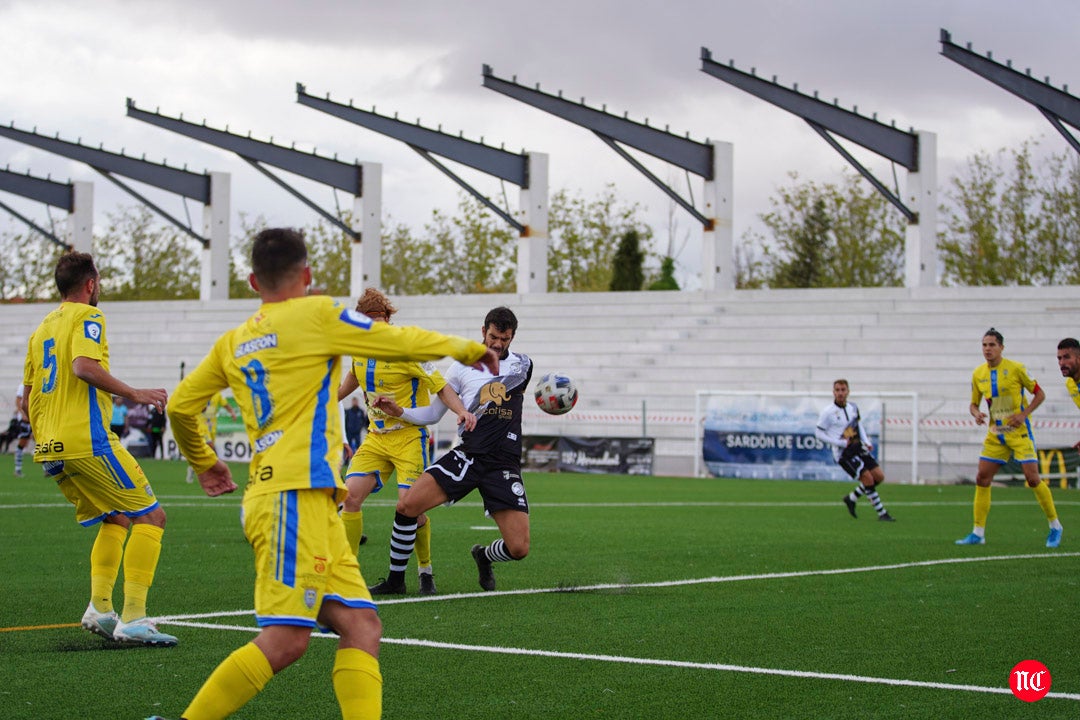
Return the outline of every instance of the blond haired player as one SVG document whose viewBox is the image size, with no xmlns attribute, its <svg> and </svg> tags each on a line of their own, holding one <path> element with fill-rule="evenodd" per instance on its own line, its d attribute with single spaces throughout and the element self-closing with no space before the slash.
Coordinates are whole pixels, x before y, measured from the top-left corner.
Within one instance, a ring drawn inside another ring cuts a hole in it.
<svg viewBox="0 0 1080 720">
<path fill-rule="evenodd" d="M 187 720 L 216 720 L 229 716 L 258 694 L 270 679 L 305 653 L 315 625 L 332 629 L 339 637 L 331 680 L 343 720 L 380 717 L 382 701 L 382 679 L 378 663 L 381 623 L 338 514 L 338 504 L 347 493 L 339 474 L 343 445 L 340 412 L 335 391 L 341 373 L 341 355 L 361 355 L 396 361 L 431 360 L 449 355 L 463 362 L 498 366 L 497 357 L 481 344 L 416 328 L 399 328 L 373 321 L 325 296 L 304 297 L 312 279 L 303 235 L 292 229 L 265 229 L 254 238 L 250 282 L 263 302 L 252 317 L 217 340 L 207 357 L 179 385 L 167 407 L 175 440 L 198 474 L 200 484 L 211 497 L 234 489 L 230 469 L 199 436 L 200 413 L 209 397 L 229 386 L 240 410 L 253 451 L 243 502 L 246 535 L 254 551 L 256 575 L 254 599 L 259 635 L 225 659 L 207 679 L 182 716 Z M 326 714 L 314 707 L 308 713 L 313 717 Z"/>
<path fill-rule="evenodd" d="M 357 548 L 363 535 L 363 503 L 368 496 L 381 490 L 385 480 L 395 471 L 399 497 L 407 493 L 417 478 L 431 462 L 430 445 L 431 436 L 426 427 L 386 414 L 374 404 L 379 396 L 392 397 L 399 407 L 412 409 L 429 406 L 431 394 L 436 394 L 459 418 L 459 423 L 471 430 L 476 424 L 476 417 L 466 411 L 459 398 L 440 373 L 429 363 L 380 361 L 373 358 L 354 357 L 350 369 L 338 390 L 338 399 L 342 400 L 359 388 L 363 390 L 368 411 L 368 434 L 350 461 L 345 478 L 348 494 L 344 502 L 341 515 L 351 548 Z M 431 565 L 431 526 L 427 514 L 419 516 L 415 542 L 420 595 L 433 595 L 437 593 Z M 396 309 L 381 291 L 368 287 L 358 301 L 355 309 L 377 322 L 389 322 Z M 400 582 L 383 581 L 369 588 L 373 595 L 405 594 L 406 586 L 403 578 L 409 555 L 392 552 L 391 570 L 401 570 Z"/>
<path fill-rule="evenodd" d="M 1045 398 L 1045 394 L 1023 365 L 1003 357 L 1004 340 L 1000 332 L 991 327 L 982 337 L 982 351 L 986 362 L 975 368 L 972 378 L 970 412 L 977 424 L 989 426 L 977 469 L 975 496 L 973 507 L 974 525 L 971 533 L 955 542 L 960 545 L 980 545 L 985 543 L 985 528 L 991 502 L 991 483 L 999 468 L 1012 457 L 1021 465 L 1027 484 L 1032 490 L 1049 523 L 1046 547 L 1055 549 L 1060 544 L 1062 529 L 1049 486 L 1039 478 L 1037 458 L 1029 417 Z M 1025 391 L 1032 393 L 1031 404 L 1026 402 Z M 981 410 L 983 399 L 988 413 Z"/>
<path fill-rule="evenodd" d="M 98 308 L 100 278 L 91 254 L 70 252 L 60 257 L 53 275 L 62 303 L 45 317 L 30 339 L 24 369 L 23 413 L 29 420 L 36 440 L 34 458 L 75 508 L 76 520 L 85 527 L 98 526 L 98 534 L 91 551 L 91 600 L 81 620 L 82 627 L 106 638 L 134 644 L 176 646 L 177 638 L 160 632 L 147 616 L 146 601 L 159 559 L 166 516 L 140 466 L 108 427 L 114 395 L 163 409 L 168 396 L 164 389 L 134 389 L 111 374 L 105 316 Z M 124 567 L 124 606 L 119 617 L 113 608 L 113 589 L 122 563 Z"/>
</svg>

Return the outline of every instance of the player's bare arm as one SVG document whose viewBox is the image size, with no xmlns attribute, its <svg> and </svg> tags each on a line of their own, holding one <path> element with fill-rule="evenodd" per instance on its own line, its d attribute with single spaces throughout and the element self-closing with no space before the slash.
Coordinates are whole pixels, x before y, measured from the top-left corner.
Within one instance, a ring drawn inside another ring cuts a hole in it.
<svg viewBox="0 0 1080 720">
<path fill-rule="evenodd" d="M 86 357 L 77 357 L 72 362 L 72 368 L 75 375 L 88 384 L 102 391 L 125 398 L 139 404 L 151 405 L 163 412 L 168 399 L 168 392 L 162 388 L 134 388 L 121 381 L 103 368 L 97 360 Z"/>
<path fill-rule="evenodd" d="M 986 425 L 987 415 L 980 410 L 980 406 L 974 403 L 970 405 L 969 411 L 973 418 L 974 418 L 977 425 Z"/>
<path fill-rule="evenodd" d="M 444 404 L 458 416 L 457 424 L 463 426 L 466 431 L 471 431 L 476 427 L 477 420 L 474 414 L 470 412 L 465 408 L 458 395 L 450 385 L 445 385 L 437 394 Z"/>
<path fill-rule="evenodd" d="M 350 395 L 359 387 L 359 383 L 353 371 L 351 370 L 346 373 L 338 389 L 337 393 L 338 401 L 340 402 Z"/>
</svg>

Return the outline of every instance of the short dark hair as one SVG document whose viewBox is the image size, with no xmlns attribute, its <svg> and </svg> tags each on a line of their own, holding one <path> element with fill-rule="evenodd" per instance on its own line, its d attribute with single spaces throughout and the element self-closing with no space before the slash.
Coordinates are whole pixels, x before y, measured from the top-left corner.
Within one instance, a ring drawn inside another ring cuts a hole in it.
<svg viewBox="0 0 1080 720">
<path fill-rule="evenodd" d="M 841 384 L 846 387 L 849 387 L 849 382 L 845 379 L 841 378 L 833 381 L 833 385 Z"/>
<path fill-rule="evenodd" d="M 292 228 L 268 228 L 259 232 L 254 239 L 251 253 L 252 271 L 261 287 L 267 290 L 276 290 L 291 275 L 303 269 L 308 257 L 304 236 L 302 232 Z"/>
<path fill-rule="evenodd" d="M 1074 338 L 1068 337 L 1070 338 L 1065 338 L 1059 342 L 1057 349 L 1060 350 L 1068 349 L 1069 350 L 1080 351 L 1080 341 Z"/>
<path fill-rule="evenodd" d="M 998 344 L 1004 346 L 1004 339 L 1002 334 L 994 328 L 992 327 L 984 333 L 983 337 L 991 336 L 996 338 Z"/>
<path fill-rule="evenodd" d="M 500 306 L 489 311 L 486 316 L 484 322 L 484 329 L 491 327 L 503 332 L 510 330 L 512 334 L 515 334 L 518 326 L 518 321 L 514 313 L 508 307 Z"/>
<path fill-rule="evenodd" d="M 92 256 L 88 253 L 76 252 L 67 252 L 59 258 L 54 274 L 54 279 L 61 298 L 69 296 L 88 280 L 99 276 Z"/>
</svg>

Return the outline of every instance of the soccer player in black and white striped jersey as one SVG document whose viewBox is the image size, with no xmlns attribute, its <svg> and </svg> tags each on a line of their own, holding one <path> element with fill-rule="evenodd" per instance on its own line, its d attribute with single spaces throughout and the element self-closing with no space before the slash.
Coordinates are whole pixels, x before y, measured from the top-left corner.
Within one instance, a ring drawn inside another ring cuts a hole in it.
<svg viewBox="0 0 1080 720">
<path fill-rule="evenodd" d="M 893 517 L 887 512 L 875 488 L 885 480 L 883 471 L 871 453 L 872 445 L 861 424 L 858 406 L 848 401 L 849 385 L 846 379 L 839 379 L 833 382 L 834 402 L 825 408 L 819 417 L 815 433 L 817 438 L 832 447 L 834 459 L 858 483 L 850 493 L 844 496 L 843 501 L 852 517 L 856 517 L 856 503 L 859 497 L 865 495 L 877 512 L 879 521 L 894 521 Z"/>
</svg>

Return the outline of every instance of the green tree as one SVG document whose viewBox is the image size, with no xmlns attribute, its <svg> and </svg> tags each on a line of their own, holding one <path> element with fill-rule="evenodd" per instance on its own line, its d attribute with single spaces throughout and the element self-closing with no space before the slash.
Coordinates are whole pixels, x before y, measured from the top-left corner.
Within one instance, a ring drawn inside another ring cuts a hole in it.
<svg viewBox="0 0 1080 720">
<path fill-rule="evenodd" d="M 556 192 L 550 201 L 549 230 L 552 242 L 548 255 L 548 289 L 553 292 L 606 291 L 610 286 L 613 270 L 613 259 L 620 237 L 628 231 L 637 230 L 641 243 L 646 244 L 652 240 L 652 230 L 639 220 L 640 206 L 636 203 L 628 205 L 619 202 L 614 186 L 609 184 L 597 198 L 590 200 L 580 196 L 574 196 L 564 189 Z"/>
<path fill-rule="evenodd" d="M 104 235 L 94 240 L 94 255 L 101 277 L 103 296 L 111 300 L 157 300 L 198 298 L 199 293 L 200 271 L 200 246 L 198 242 L 174 227 L 157 222 L 155 215 L 144 205 L 121 207 L 117 212 L 108 214 L 108 229 Z"/>
<path fill-rule="evenodd" d="M 1035 161 L 1037 141 L 1028 140 L 1017 148 L 1000 150 L 994 155 L 982 152 L 971 157 L 963 171 L 951 179 L 942 212 L 945 229 L 939 236 L 939 252 L 944 269 L 943 283 L 947 285 L 1039 285 L 1080 282 L 1080 163 L 1072 152 Z"/>
<path fill-rule="evenodd" d="M 669 256 L 664 256 L 661 260 L 660 270 L 657 278 L 648 286 L 648 290 L 652 291 L 673 290 L 679 290 L 680 287 L 674 275 L 675 267 L 675 262 L 673 258 Z"/>
<path fill-rule="evenodd" d="M 640 240 L 637 230 L 628 230 L 621 237 L 613 259 L 613 273 L 609 287 L 610 291 L 640 291 L 644 282 L 644 270 L 643 266 L 645 254 L 640 247 Z"/>
<path fill-rule="evenodd" d="M 743 246 L 736 251 L 736 282 L 739 287 L 872 287 L 900 285 L 902 279 L 904 218 L 886 199 L 852 173 L 845 171 L 839 184 L 802 182 L 794 172 L 790 176 L 792 183 L 770 200 L 773 210 L 759 217 L 772 236 L 768 238 L 752 231 L 744 235 Z"/>
<path fill-rule="evenodd" d="M 43 301 L 57 298 L 53 274 L 57 260 L 64 251 L 63 247 L 54 243 L 35 232 L 28 231 L 24 233 L 0 232 L 0 302 L 25 301 Z"/>
</svg>

